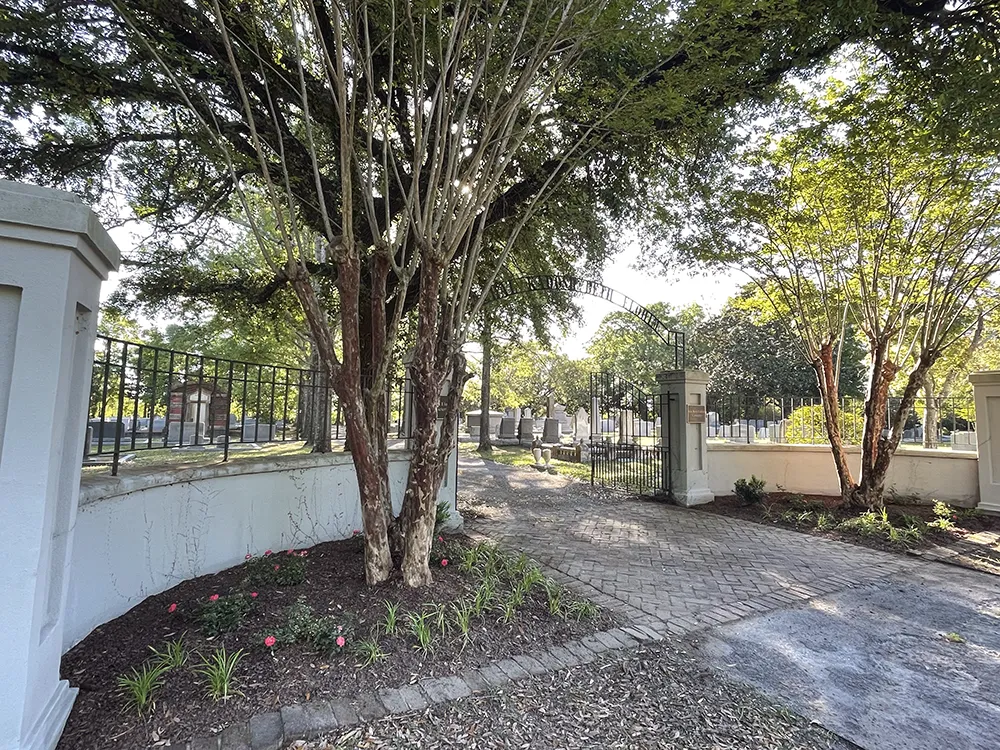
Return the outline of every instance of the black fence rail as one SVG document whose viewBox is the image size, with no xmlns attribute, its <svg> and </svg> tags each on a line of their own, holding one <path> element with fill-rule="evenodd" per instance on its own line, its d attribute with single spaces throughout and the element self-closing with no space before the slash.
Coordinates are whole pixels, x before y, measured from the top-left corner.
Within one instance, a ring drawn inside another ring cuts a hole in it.
<svg viewBox="0 0 1000 750">
<path fill-rule="evenodd" d="M 608 441 L 592 443 L 590 447 L 592 484 L 613 489 L 619 489 L 641 495 L 654 495 L 669 494 L 670 486 L 671 459 L 669 448 L 658 445 L 647 446 L 630 443 L 616 443 Z"/>
<path fill-rule="evenodd" d="M 111 456 L 112 474 L 116 474 L 122 454 L 136 451 L 204 446 L 218 448 L 226 461 L 232 444 L 302 441 L 325 430 L 336 441 L 346 436 L 339 400 L 319 371 L 282 365 L 259 364 L 167 349 L 99 335 L 96 342 L 91 387 L 85 456 Z M 401 379 L 394 382 L 386 395 L 390 437 L 403 437 L 404 386 Z"/>
<path fill-rule="evenodd" d="M 707 433 L 709 439 L 749 443 L 758 442 L 796 444 L 826 444 L 828 439 L 822 403 L 818 397 L 785 396 L 781 397 L 735 394 L 710 394 L 707 400 Z M 905 418 L 902 443 L 930 447 L 949 447 L 955 450 L 976 451 L 974 400 L 966 397 L 918 398 Z M 859 445 L 863 439 L 865 399 L 844 396 L 840 401 L 840 432 L 846 445 Z M 887 425 L 892 423 L 901 408 L 901 398 L 891 397 L 886 406 Z"/>
<path fill-rule="evenodd" d="M 657 495 L 670 493 L 671 461 L 669 446 L 670 402 L 667 396 L 647 393 L 633 383 L 612 373 L 603 372 L 592 374 L 590 388 L 592 415 L 590 440 L 591 474 L 592 484 L 642 494 Z"/>
</svg>

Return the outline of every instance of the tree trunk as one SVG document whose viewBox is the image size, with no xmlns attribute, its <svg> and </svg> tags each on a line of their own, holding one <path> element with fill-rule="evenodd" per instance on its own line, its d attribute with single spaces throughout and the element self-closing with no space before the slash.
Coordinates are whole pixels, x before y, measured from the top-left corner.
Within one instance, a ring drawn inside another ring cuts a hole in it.
<svg viewBox="0 0 1000 750">
<path fill-rule="evenodd" d="M 432 579 L 429 567 L 429 556 L 433 535 L 435 515 L 436 485 L 435 478 L 439 470 L 438 433 L 437 420 L 443 377 L 436 355 L 436 338 L 438 327 L 438 298 L 443 270 L 440 263 L 429 257 L 421 265 L 416 340 L 411 368 L 413 387 L 412 399 L 414 418 L 411 446 L 413 452 L 401 516 L 404 524 L 404 548 L 401 568 L 404 582 L 407 586 L 418 587 L 430 584 Z"/>
<path fill-rule="evenodd" d="M 876 454 L 869 461 L 863 452 L 862 472 L 853 500 L 853 504 L 871 509 L 882 508 L 884 501 L 883 494 L 889 465 L 902 437 L 904 426 L 924 381 L 925 376 L 937 358 L 937 354 L 925 352 L 921 354 L 909 376 L 897 412 L 889 425 L 889 435 L 882 438 L 881 433 L 886 421 L 889 385 L 899 368 L 887 360 L 883 362 L 883 375 L 877 381 L 873 373 L 873 394 L 869 396 L 869 404 L 881 404 L 882 421 L 876 426 L 879 432 Z M 866 419 L 866 433 L 868 428 Z"/>
<path fill-rule="evenodd" d="M 482 359 L 482 374 L 480 408 L 480 425 L 478 451 L 492 451 L 492 445 L 490 432 L 491 380 L 492 356 L 492 323 L 488 312 L 484 310 L 484 319 L 481 343 L 483 352 Z"/>
<path fill-rule="evenodd" d="M 338 286 L 340 290 L 343 357 L 338 392 L 347 427 L 347 437 L 351 445 L 351 454 L 358 480 L 365 540 L 365 572 L 367 584 L 372 585 L 387 580 L 392 572 L 392 560 L 388 540 L 385 506 L 377 441 L 371 439 L 380 426 L 369 424 L 362 380 L 361 355 L 361 334 L 359 326 L 359 278 L 358 257 L 351 253 L 346 253 L 339 265 Z"/>
<path fill-rule="evenodd" d="M 848 502 L 855 488 L 855 483 L 848 463 L 841 430 L 840 417 L 839 385 L 833 359 L 834 353 L 834 343 L 826 343 L 821 346 L 818 358 L 812 364 L 815 371 L 820 392 L 825 425 L 840 484 L 842 501 Z"/>
<path fill-rule="evenodd" d="M 922 444 L 924 448 L 932 449 L 937 447 L 937 430 L 939 418 L 939 405 L 937 400 L 934 379 L 929 371 L 924 376 L 922 385 L 925 405 L 923 419 L 923 439 Z"/>
</svg>

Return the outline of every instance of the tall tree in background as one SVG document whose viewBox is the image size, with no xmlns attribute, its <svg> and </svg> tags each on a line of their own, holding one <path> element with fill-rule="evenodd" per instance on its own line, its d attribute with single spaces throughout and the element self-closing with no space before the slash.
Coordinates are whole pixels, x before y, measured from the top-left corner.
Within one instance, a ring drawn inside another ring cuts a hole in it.
<svg viewBox="0 0 1000 750">
<path fill-rule="evenodd" d="M 866 507 L 880 507 L 888 465 L 901 439 L 904 425 L 930 370 L 971 329 L 971 313 L 983 299 L 990 279 L 1000 268 L 1000 159 L 977 143 L 940 136 L 932 120 L 920 120 L 907 102 L 886 94 L 880 80 L 865 73 L 853 87 L 836 86 L 824 96 L 795 104 L 799 125 L 786 135 L 766 142 L 733 172 L 732 183 L 739 186 L 724 198 L 725 222 L 713 223 L 720 211 L 701 216 L 711 241 L 701 257 L 741 268 L 753 278 L 779 317 L 789 321 L 815 374 L 822 400 L 824 418 L 845 502 Z M 861 472 L 856 481 L 848 464 L 840 431 L 840 376 L 847 325 L 853 325 L 866 342 L 870 368 L 866 390 Z M 889 389 L 899 374 L 905 380 L 896 413 L 889 413 Z"/>
<path fill-rule="evenodd" d="M 656 385 L 656 375 L 663 371 L 676 369 L 675 350 L 673 346 L 665 342 L 641 320 L 629 312 L 617 311 L 605 316 L 587 347 L 588 356 L 595 370 L 611 372 L 621 375 L 649 393 L 653 393 Z M 665 303 L 654 303 L 645 307 L 660 321 L 670 329 L 684 332 L 687 345 L 686 360 L 690 365 L 697 361 L 697 337 L 693 335 L 706 316 L 700 305 L 692 305 L 676 310 Z"/>
</svg>

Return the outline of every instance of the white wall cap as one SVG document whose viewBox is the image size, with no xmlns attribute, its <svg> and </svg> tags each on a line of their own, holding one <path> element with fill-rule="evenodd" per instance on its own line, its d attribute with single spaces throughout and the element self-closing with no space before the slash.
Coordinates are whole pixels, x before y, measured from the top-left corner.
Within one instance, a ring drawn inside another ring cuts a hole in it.
<svg viewBox="0 0 1000 750">
<path fill-rule="evenodd" d="M 0 180 L 0 237 L 8 236 L 25 237 L 25 228 L 34 228 L 70 233 L 83 239 L 86 245 L 92 252 L 95 260 L 106 267 L 94 269 L 103 275 L 118 268 L 120 260 L 120 251 L 101 223 L 95 212 L 72 193 L 18 182 Z M 76 243 L 67 243 L 67 247 L 77 248 Z"/>
</svg>

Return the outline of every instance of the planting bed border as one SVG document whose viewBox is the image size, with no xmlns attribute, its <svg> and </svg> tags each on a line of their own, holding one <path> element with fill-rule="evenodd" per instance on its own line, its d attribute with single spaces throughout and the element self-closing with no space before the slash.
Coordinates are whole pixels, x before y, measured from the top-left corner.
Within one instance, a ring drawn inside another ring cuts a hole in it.
<svg viewBox="0 0 1000 750">
<path fill-rule="evenodd" d="M 279 710 L 255 715 L 249 720 L 231 726 L 216 735 L 198 738 L 178 747 L 187 750 L 281 750 L 292 741 L 314 739 L 324 734 L 389 715 L 422 710 L 430 706 L 488 692 L 514 681 L 591 663 L 605 652 L 636 648 L 642 643 L 662 641 L 668 637 L 666 632 L 641 625 L 628 625 L 604 631 L 540 651 L 498 660 L 476 669 L 467 669 L 456 675 L 422 679 L 416 683 L 359 695 L 353 700 L 316 701 L 285 706 Z"/>
</svg>

